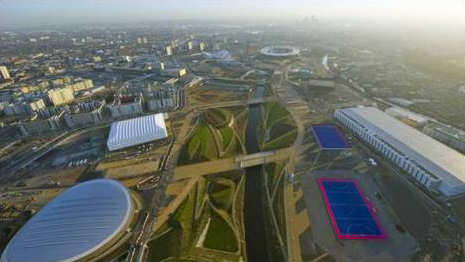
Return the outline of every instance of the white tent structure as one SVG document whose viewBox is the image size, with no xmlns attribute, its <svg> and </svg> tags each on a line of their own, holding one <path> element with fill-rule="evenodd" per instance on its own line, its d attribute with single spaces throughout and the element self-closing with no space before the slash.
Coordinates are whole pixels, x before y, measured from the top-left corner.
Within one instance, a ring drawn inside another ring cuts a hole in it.
<svg viewBox="0 0 465 262">
<path fill-rule="evenodd" d="M 112 123 L 107 143 L 107 146 L 110 151 L 118 150 L 124 148 L 146 143 L 152 141 L 167 138 L 167 132 L 163 114 L 156 114 L 152 115 Z"/>
</svg>

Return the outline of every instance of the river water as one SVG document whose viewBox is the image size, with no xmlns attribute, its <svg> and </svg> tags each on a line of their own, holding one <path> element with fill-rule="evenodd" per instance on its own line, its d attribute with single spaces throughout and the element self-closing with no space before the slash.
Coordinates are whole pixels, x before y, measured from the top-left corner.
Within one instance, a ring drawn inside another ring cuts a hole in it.
<svg viewBox="0 0 465 262">
<path fill-rule="evenodd" d="M 261 166 L 246 168 L 246 180 L 244 214 L 245 234 L 248 262 L 268 262 L 267 241 L 265 231 L 263 198 L 264 194 L 264 189 L 261 174 Z M 259 148 L 257 136 L 257 127 L 260 122 L 260 105 L 249 105 L 249 117 L 246 133 L 246 146 L 248 154 L 260 152 Z M 264 86 L 259 86 L 255 93 L 255 98 L 259 98 L 263 96 L 264 92 Z"/>
</svg>

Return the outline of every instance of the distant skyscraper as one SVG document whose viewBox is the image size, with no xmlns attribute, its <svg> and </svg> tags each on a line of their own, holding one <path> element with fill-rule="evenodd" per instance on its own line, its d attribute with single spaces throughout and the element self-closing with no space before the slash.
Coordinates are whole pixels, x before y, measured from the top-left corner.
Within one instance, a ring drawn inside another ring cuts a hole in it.
<svg viewBox="0 0 465 262">
<path fill-rule="evenodd" d="M 166 55 L 169 56 L 173 55 L 173 47 L 170 45 L 166 47 Z"/>
<path fill-rule="evenodd" d="M 200 42 L 199 47 L 200 51 L 204 51 L 205 49 L 205 43 L 204 42 Z"/>
<path fill-rule="evenodd" d="M 10 75 L 7 68 L 4 66 L 0 66 L 0 79 L 1 81 L 5 81 L 11 79 Z"/>
</svg>

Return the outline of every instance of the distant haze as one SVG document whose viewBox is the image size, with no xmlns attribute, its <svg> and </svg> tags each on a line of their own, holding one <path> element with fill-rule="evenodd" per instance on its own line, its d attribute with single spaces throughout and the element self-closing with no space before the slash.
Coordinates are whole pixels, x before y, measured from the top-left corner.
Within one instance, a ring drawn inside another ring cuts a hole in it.
<svg viewBox="0 0 465 262">
<path fill-rule="evenodd" d="M 346 18 L 377 19 L 384 21 L 408 21 L 420 24 L 434 23 L 465 26 L 465 0 L 181 0 L 23 0 L 0 0 L 0 24 L 13 25 L 27 25 L 36 23 L 59 24 L 75 23 L 104 22 L 149 21 L 179 19 L 229 19 L 246 18 L 250 20 L 262 20 L 266 19 L 285 20 L 299 20 L 305 17 L 314 15 L 319 18 Z"/>
</svg>

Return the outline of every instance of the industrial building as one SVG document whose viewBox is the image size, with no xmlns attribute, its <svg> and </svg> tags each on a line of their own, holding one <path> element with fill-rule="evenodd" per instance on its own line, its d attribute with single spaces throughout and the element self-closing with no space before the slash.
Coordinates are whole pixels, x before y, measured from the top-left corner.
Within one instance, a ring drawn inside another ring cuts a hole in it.
<svg viewBox="0 0 465 262">
<path fill-rule="evenodd" d="M 335 111 L 334 117 L 351 130 L 359 137 L 412 176 L 416 181 L 424 186 L 429 190 L 438 192 L 446 197 L 451 197 L 465 193 L 465 156 L 417 130 L 399 121 L 376 108 L 370 107 L 358 107 L 356 108 L 339 109 Z"/>
<path fill-rule="evenodd" d="M 428 135 L 463 153 L 465 153 L 465 132 L 461 130 L 445 125 L 433 122 L 424 127 L 423 132 Z"/>
<path fill-rule="evenodd" d="M 152 114 L 154 115 L 145 116 L 122 121 L 116 122 L 111 125 L 110 131 L 107 143 L 107 148 L 111 151 L 117 150 L 133 146 L 146 143 L 157 140 L 167 138 L 168 135 L 163 114 Z"/>
<path fill-rule="evenodd" d="M 428 123 L 429 119 L 428 118 L 424 116 L 407 110 L 400 107 L 391 107 L 385 110 L 385 112 L 389 115 L 398 119 L 405 123 L 414 127 L 419 127 L 423 126 Z"/>
<path fill-rule="evenodd" d="M 118 247 L 127 242 L 131 234 L 130 229 L 136 219 L 136 209 L 135 202 L 126 188 L 118 182 L 106 179 L 99 179 L 76 185 L 62 193 L 43 208 L 24 225 L 9 242 L 1 257 L 0 262 L 68 262 L 81 261 L 85 262 L 100 261 L 104 258 L 108 258 Z"/>
</svg>

